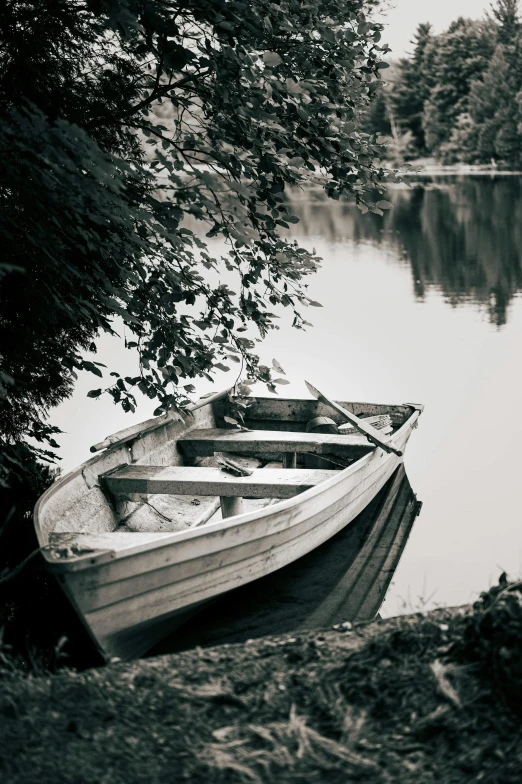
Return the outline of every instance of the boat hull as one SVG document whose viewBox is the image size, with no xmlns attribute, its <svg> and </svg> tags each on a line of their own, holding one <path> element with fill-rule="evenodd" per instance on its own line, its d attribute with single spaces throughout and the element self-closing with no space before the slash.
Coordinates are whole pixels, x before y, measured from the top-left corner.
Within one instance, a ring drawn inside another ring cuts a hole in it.
<svg viewBox="0 0 522 784">
<path fill-rule="evenodd" d="M 386 483 L 400 461 L 398 457 L 376 450 L 365 459 L 355 472 L 348 469 L 339 473 L 333 485 L 315 488 L 286 503 L 276 504 L 254 519 L 242 520 L 252 515 L 244 515 L 225 527 L 219 524 L 205 526 L 196 537 L 167 543 L 160 540 L 157 545 L 106 563 L 93 564 L 91 568 L 62 573 L 60 577 L 64 588 L 79 611 L 91 633 L 106 656 L 127 659 L 142 655 L 168 632 L 180 625 L 206 602 L 278 569 L 310 552 L 350 523 L 370 502 Z"/>
</svg>

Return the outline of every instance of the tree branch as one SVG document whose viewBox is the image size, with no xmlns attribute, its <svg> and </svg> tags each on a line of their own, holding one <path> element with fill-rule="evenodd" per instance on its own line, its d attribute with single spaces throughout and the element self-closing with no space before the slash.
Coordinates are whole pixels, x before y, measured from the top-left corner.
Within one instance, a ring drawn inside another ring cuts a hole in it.
<svg viewBox="0 0 522 784">
<path fill-rule="evenodd" d="M 183 78 L 172 84 L 155 87 L 153 91 L 144 99 L 127 110 L 124 114 L 125 117 L 136 113 L 158 98 L 169 93 L 170 91 L 183 86 L 197 77 L 204 77 L 210 73 L 210 71 L 206 71 L 187 75 Z"/>
</svg>

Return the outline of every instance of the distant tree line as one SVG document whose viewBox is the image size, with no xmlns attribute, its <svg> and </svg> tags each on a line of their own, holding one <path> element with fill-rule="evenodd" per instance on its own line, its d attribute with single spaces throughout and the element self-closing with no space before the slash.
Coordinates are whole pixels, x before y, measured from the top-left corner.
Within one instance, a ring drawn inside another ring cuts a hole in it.
<svg viewBox="0 0 522 784">
<path fill-rule="evenodd" d="M 412 44 L 413 48 L 410 56 L 392 64 L 385 88 L 370 109 L 367 119 L 367 130 L 391 137 L 389 156 L 405 160 L 432 155 L 443 163 L 463 162 L 473 164 L 496 163 L 516 167 L 522 166 L 522 27 L 517 0 L 497 0 L 483 20 L 476 21 L 460 17 L 443 33 L 434 36 L 430 23 L 419 24 Z"/>
</svg>

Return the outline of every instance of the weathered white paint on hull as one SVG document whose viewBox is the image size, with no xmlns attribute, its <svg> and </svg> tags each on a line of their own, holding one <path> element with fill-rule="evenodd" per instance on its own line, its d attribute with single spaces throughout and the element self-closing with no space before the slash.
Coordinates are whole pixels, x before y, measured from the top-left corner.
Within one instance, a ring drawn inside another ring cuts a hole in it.
<svg viewBox="0 0 522 784">
<path fill-rule="evenodd" d="M 223 537 L 220 549 L 210 558 L 208 554 L 177 565 L 175 570 L 153 568 L 148 574 L 138 573 L 134 579 L 103 585 L 103 570 L 98 576 L 99 581 L 96 590 L 83 590 L 80 574 L 69 576 L 71 592 L 81 597 L 80 608 L 95 637 L 100 641 L 102 648 L 112 656 L 127 657 L 139 656 L 162 637 L 165 622 L 171 617 L 173 629 L 185 619 L 188 605 L 196 609 L 203 603 L 276 570 L 299 558 L 317 547 L 347 525 L 360 513 L 382 488 L 397 466 L 399 458 L 382 456 L 378 467 L 347 494 L 332 493 L 332 504 L 323 499 L 326 506 L 289 528 L 279 530 L 277 505 L 270 507 L 271 515 L 267 522 L 274 519 L 276 531 L 257 538 L 252 530 L 252 538 L 243 544 L 234 544 Z M 307 515 L 305 509 L 299 517 Z M 122 587 L 126 596 L 121 597 Z M 151 566 L 158 567 L 156 560 Z M 136 570 L 129 564 L 130 571 Z"/>
<path fill-rule="evenodd" d="M 220 595 L 283 567 L 314 549 L 350 523 L 380 491 L 402 459 L 378 448 L 323 483 L 295 497 L 252 512 L 176 533 L 144 536 L 109 531 L 98 538 L 106 544 L 91 553 L 49 563 L 50 568 L 57 572 L 63 586 L 98 646 L 107 657 L 133 658 L 142 654 L 204 604 Z M 419 413 L 415 411 L 393 436 L 390 443 L 403 450 Z M 160 430 L 146 436 L 152 449 L 142 450 L 141 463 L 151 465 L 150 451 L 157 451 L 157 442 L 165 443 Z M 200 428 L 213 419 L 199 409 L 196 423 Z M 46 516 L 47 529 L 52 531 L 52 525 Z M 46 511 L 43 498 L 39 507 Z M 98 460 L 107 462 L 103 455 Z M 85 479 L 85 468 L 80 475 Z"/>
</svg>

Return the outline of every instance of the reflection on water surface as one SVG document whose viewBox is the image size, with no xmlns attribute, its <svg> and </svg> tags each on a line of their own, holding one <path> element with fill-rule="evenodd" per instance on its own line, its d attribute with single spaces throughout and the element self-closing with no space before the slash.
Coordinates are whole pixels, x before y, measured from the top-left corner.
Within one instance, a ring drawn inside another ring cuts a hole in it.
<svg viewBox="0 0 522 784">
<path fill-rule="evenodd" d="M 405 184 L 390 189 L 386 197 L 395 207 L 382 218 L 371 214 L 363 215 L 350 204 L 334 205 L 324 200 L 294 203 L 301 220 L 296 233 L 302 236 L 321 234 L 331 240 L 350 239 L 356 242 L 370 242 L 395 248 L 399 257 L 411 265 L 415 296 L 422 301 L 428 288 L 432 286 L 443 292 L 447 302 L 453 305 L 471 301 L 487 310 L 491 322 L 499 326 L 506 324 L 508 307 L 513 297 L 522 287 L 522 178 L 515 177 L 484 176 L 410 177 L 410 188 Z"/>
</svg>

